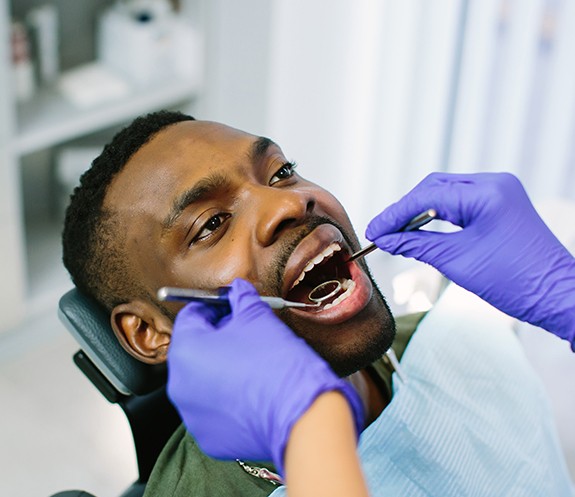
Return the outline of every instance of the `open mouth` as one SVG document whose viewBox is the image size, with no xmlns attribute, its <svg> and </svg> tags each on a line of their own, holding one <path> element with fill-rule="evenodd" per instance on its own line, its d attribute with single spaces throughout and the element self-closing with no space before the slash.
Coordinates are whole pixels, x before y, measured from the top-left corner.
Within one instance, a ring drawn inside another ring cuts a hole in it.
<svg viewBox="0 0 575 497">
<path fill-rule="evenodd" d="M 287 300 L 308 303 L 321 302 L 319 310 L 326 310 L 340 303 L 351 295 L 355 287 L 355 283 L 346 264 L 347 254 L 338 243 L 332 243 L 308 263 L 292 286 L 287 295 Z M 333 291 L 324 290 L 316 287 L 330 281 L 336 281 L 341 284 Z"/>
</svg>

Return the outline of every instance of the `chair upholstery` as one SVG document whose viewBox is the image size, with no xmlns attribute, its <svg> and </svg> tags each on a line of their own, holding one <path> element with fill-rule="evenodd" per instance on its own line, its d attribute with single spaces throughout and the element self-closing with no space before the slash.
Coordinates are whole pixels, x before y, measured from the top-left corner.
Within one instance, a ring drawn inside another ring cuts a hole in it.
<svg viewBox="0 0 575 497">
<path fill-rule="evenodd" d="M 97 302 L 73 288 L 60 299 L 59 308 L 59 317 L 69 331 L 76 339 L 84 351 L 91 360 L 118 391 L 125 395 L 142 395 L 152 392 L 166 383 L 166 369 L 164 365 L 150 365 L 140 362 L 125 351 L 115 336 L 110 324 L 110 319 L 108 314 Z"/>
<path fill-rule="evenodd" d="M 129 422 L 134 440 L 139 477 L 120 497 L 138 497 L 142 495 L 147 481 L 159 454 L 169 438 L 181 421 L 175 409 L 167 398 L 165 387 L 167 375 L 165 366 L 145 364 L 137 360 L 125 351 L 116 338 L 111 327 L 108 313 L 97 303 L 76 289 L 72 289 L 60 298 L 58 314 L 61 320 L 82 347 L 73 357 L 74 362 L 108 400 L 119 405 L 123 410 Z"/>
</svg>

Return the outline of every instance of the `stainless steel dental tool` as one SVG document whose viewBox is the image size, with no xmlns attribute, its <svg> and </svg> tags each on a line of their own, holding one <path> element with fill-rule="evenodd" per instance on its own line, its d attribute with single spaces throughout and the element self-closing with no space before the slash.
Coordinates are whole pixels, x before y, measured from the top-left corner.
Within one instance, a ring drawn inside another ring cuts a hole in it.
<svg viewBox="0 0 575 497">
<path fill-rule="evenodd" d="M 415 217 L 405 226 L 397 232 L 406 231 L 413 231 L 425 225 L 437 217 L 437 213 L 435 209 L 429 209 L 424 212 L 420 214 Z M 365 256 L 374 251 L 377 247 L 375 243 L 371 243 L 371 244 L 367 246 L 356 252 L 349 257 L 346 262 L 350 262 Z"/>
<path fill-rule="evenodd" d="M 316 286 L 308 295 L 308 299 L 318 305 L 334 297 L 339 293 L 342 288 L 342 284 L 339 280 L 335 279 L 326 281 Z"/>
<path fill-rule="evenodd" d="M 309 292 L 308 299 L 318 305 L 320 305 L 334 297 L 342 290 L 342 283 L 337 279 L 332 279 L 319 284 Z M 415 217 L 404 227 L 398 231 L 413 231 L 425 225 L 435 218 L 437 214 L 435 209 L 429 209 Z M 347 263 L 365 256 L 377 248 L 374 242 L 351 255 L 344 263 Z"/>
<path fill-rule="evenodd" d="M 404 383 L 408 380 L 404 372 L 394 351 L 391 347 L 385 353 L 386 357 L 390 364 L 397 374 L 400 381 Z"/>
<path fill-rule="evenodd" d="M 230 287 L 222 287 L 211 290 L 174 287 L 161 287 L 157 293 L 158 299 L 162 301 L 180 301 L 184 302 L 197 301 L 206 303 L 224 305 L 229 304 L 228 293 Z M 260 296 L 261 300 L 267 303 L 272 309 L 293 308 L 312 309 L 317 308 L 337 295 L 342 289 L 341 281 L 334 279 L 321 283 L 311 290 L 308 297 L 312 303 L 308 303 L 289 301 L 280 297 L 266 296 Z M 412 231 L 426 224 L 436 217 L 436 210 L 429 209 L 412 219 L 406 226 L 398 231 Z M 372 243 L 354 254 L 344 262 L 350 262 L 366 255 L 376 249 L 376 245 Z"/>
<path fill-rule="evenodd" d="M 179 301 L 186 302 L 195 301 L 220 305 L 229 305 L 228 294 L 230 287 L 221 287 L 213 290 L 195 289 L 172 287 L 163 287 L 158 290 L 157 295 L 158 299 L 162 301 Z M 309 308 L 311 309 L 319 307 L 322 303 L 305 303 L 289 301 L 280 297 L 266 296 L 260 296 L 260 299 L 268 304 L 272 309 L 293 308 Z"/>
</svg>

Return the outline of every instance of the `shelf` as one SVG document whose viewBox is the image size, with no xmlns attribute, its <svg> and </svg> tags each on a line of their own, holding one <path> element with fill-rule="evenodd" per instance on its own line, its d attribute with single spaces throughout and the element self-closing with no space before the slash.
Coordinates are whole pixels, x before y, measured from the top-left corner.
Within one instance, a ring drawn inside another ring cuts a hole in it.
<svg viewBox="0 0 575 497">
<path fill-rule="evenodd" d="M 86 70 L 104 62 L 98 56 L 98 22 L 104 9 L 113 5 L 113 0 L 93 0 L 89 2 L 70 2 L 59 0 L 52 1 L 59 14 L 59 47 L 58 56 L 62 79 L 51 85 L 40 86 L 29 101 L 18 104 L 14 89 L 14 81 L 11 63 L 10 29 L 12 17 L 25 20 L 32 9 L 43 4 L 41 0 L 0 0 L 0 55 L 0 181 L 0 218 L 5 235 L 0 243 L 0 259 L 8 262 L 7 270 L 2 273 L 4 291 L 0 291 L 0 313 L 3 317 L 0 327 L 0 333 L 44 312 L 55 312 L 58 298 L 73 285 L 61 261 L 61 238 L 62 222 L 53 218 L 52 195 L 58 187 L 56 172 L 60 155 L 66 147 L 103 147 L 117 131 L 138 116 L 162 109 L 192 109 L 199 103 L 203 71 L 202 27 L 204 23 L 204 0 L 181 0 L 177 2 L 182 23 L 193 28 L 198 44 L 192 47 L 192 37 L 174 46 L 181 50 L 173 56 L 182 57 L 171 70 L 161 69 L 162 63 L 153 63 L 155 83 L 145 87 L 133 85 L 122 97 L 110 98 L 87 108 L 66 97 L 62 88 L 86 90 L 80 97 L 103 97 L 105 89 L 110 94 L 114 88 L 112 77 L 99 84 L 98 73 Z M 142 56 L 151 52 L 138 43 Z M 136 75 L 128 70 L 124 76 L 127 82 L 132 81 L 126 74 Z M 89 85 L 84 84 L 78 74 L 89 81 Z M 92 95 L 89 89 L 102 90 Z"/>
<path fill-rule="evenodd" d="M 196 83 L 186 80 L 172 80 L 144 89 L 135 89 L 129 97 L 110 101 L 91 109 L 79 109 L 67 100 L 54 88 L 42 88 L 31 101 L 21 105 L 18 110 L 19 124 L 14 150 L 20 156 L 84 135 L 131 120 L 137 116 L 154 110 L 173 106 L 195 97 L 198 89 Z"/>
</svg>

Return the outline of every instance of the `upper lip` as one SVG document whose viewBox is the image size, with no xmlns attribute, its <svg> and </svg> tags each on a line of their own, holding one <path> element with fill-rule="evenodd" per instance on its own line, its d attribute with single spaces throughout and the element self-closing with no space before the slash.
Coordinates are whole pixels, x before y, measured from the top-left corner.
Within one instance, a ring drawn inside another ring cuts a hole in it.
<svg viewBox="0 0 575 497">
<path fill-rule="evenodd" d="M 316 228 L 300 242 L 290 256 L 285 268 L 282 289 L 282 296 L 285 298 L 304 269 L 314 258 L 332 244 L 336 243 L 341 246 L 343 251 L 349 253 L 349 249 L 345 241 L 341 232 L 334 226 L 330 224 L 322 224 Z"/>
</svg>

